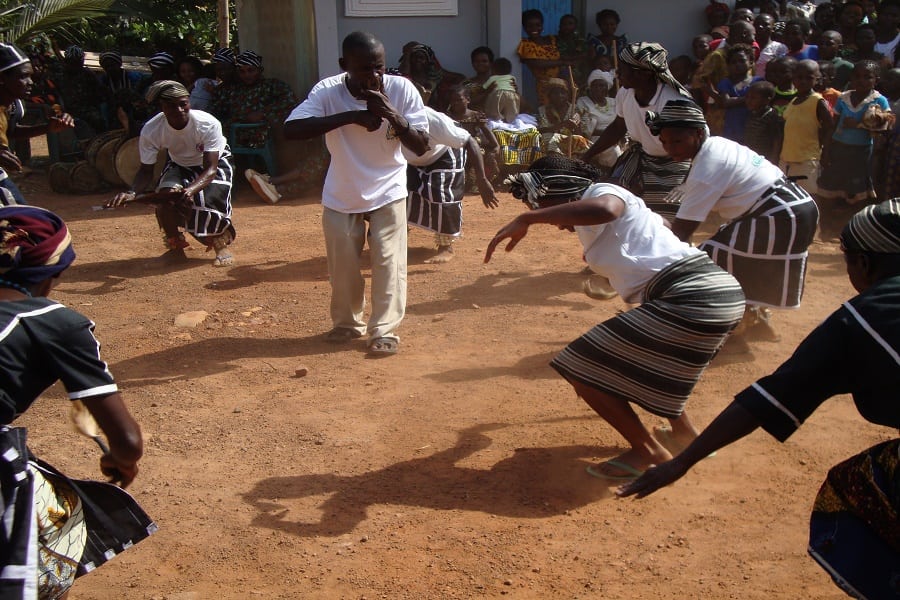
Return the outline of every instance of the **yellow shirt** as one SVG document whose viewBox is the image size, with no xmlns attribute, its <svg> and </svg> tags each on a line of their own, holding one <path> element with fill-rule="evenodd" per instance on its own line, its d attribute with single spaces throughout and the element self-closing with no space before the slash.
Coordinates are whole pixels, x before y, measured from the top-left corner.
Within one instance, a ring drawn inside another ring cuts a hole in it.
<svg viewBox="0 0 900 600">
<path fill-rule="evenodd" d="M 800 162 L 820 159 L 821 147 L 819 141 L 819 130 L 820 126 L 817 114 L 818 102 L 824 98 L 818 93 L 812 92 L 810 96 L 798 104 L 793 100 L 786 106 L 783 116 L 785 122 L 784 129 L 784 138 L 781 156 L 781 161 L 792 162 Z"/>
</svg>

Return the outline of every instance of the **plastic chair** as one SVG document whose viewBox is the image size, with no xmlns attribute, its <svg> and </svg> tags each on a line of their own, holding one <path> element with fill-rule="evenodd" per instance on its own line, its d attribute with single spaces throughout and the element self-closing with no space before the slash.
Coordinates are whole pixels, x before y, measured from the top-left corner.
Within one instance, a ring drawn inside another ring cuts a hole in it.
<svg viewBox="0 0 900 600">
<path fill-rule="evenodd" d="M 239 132 L 243 130 L 250 130 L 262 128 L 268 128 L 268 123 L 236 123 L 231 125 L 229 136 L 229 143 L 231 151 L 233 155 L 245 155 L 262 157 L 265 163 L 268 175 L 274 175 L 276 170 L 276 163 L 274 153 L 274 143 L 272 132 L 268 131 L 265 144 L 258 148 L 238 145 L 237 141 Z"/>
</svg>

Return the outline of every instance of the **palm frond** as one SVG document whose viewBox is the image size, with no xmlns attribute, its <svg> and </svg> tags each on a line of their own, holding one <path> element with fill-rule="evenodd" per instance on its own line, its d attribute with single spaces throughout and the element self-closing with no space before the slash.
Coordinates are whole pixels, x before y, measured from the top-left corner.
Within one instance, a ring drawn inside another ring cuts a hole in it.
<svg viewBox="0 0 900 600">
<path fill-rule="evenodd" d="M 46 33 L 84 19 L 95 19 L 119 13 L 112 8 L 116 0 L 34 0 L 22 6 L 9 28 L 7 37 L 17 43 L 23 43 L 33 36 L 39 33 Z"/>
</svg>

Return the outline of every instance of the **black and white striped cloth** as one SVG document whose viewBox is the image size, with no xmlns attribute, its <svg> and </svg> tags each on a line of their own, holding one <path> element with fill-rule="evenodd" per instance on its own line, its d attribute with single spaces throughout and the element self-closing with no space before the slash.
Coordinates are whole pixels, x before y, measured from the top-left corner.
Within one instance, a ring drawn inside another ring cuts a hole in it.
<svg viewBox="0 0 900 600">
<path fill-rule="evenodd" d="M 812 198 L 794 182 L 783 179 L 764 192 L 751 210 L 720 228 L 716 234 L 699 245 L 719 266 L 733 274 L 740 283 L 750 305 L 784 308 L 799 307 L 803 291 L 808 255 L 808 248 L 814 239 L 818 221 L 818 209 Z"/>
<path fill-rule="evenodd" d="M 683 183 L 690 169 L 691 161 L 677 162 L 666 156 L 657 157 L 647 154 L 638 142 L 632 142 L 615 164 L 610 177 L 610 182 L 625 188 L 643 199 L 648 208 L 673 223 L 681 203 L 667 197 L 672 190 Z"/>
<path fill-rule="evenodd" d="M 466 152 L 464 148 L 448 148 L 446 152 L 430 165 L 424 166 L 408 165 L 407 170 L 407 186 L 409 191 L 407 200 L 408 220 L 409 224 L 429 230 L 441 235 L 457 237 L 461 234 L 462 220 L 462 204 L 465 188 L 465 170 Z"/>
<path fill-rule="evenodd" d="M 198 238 L 220 235 L 227 230 L 234 232 L 231 219 L 232 209 L 231 196 L 232 198 L 233 168 L 230 151 L 226 146 L 225 150 L 220 154 L 216 176 L 206 188 L 197 192 L 193 198 L 194 206 L 184 226 L 187 232 Z M 203 166 L 185 167 L 170 161 L 166 165 L 156 189 L 169 188 L 179 185 L 186 187 L 201 173 L 205 170 Z"/>
<path fill-rule="evenodd" d="M 601 323 L 567 346 L 550 364 L 567 380 L 579 382 L 615 397 L 636 404 L 651 413 L 666 418 L 677 418 L 682 414 L 687 400 L 702 373 L 742 317 L 745 309 L 744 296 L 737 281 L 711 261 L 708 256 L 701 253 L 681 259 L 661 271 L 648 283 L 643 304 Z"/>
</svg>

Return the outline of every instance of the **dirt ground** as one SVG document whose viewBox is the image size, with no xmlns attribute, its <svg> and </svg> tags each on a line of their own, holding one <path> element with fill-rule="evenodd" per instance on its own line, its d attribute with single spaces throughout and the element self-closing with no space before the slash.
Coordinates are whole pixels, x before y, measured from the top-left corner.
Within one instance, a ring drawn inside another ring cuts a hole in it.
<svg viewBox="0 0 900 600">
<path fill-rule="evenodd" d="M 496 211 L 485 210 L 477 196 L 466 197 L 464 234 L 452 263 L 430 266 L 431 237 L 415 229 L 410 236 L 408 315 L 402 326 L 400 355 L 368 360 L 361 340 L 342 347 L 327 344 L 329 292 L 317 196 L 291 197 L 274 206 L 262 204 L 241 181 L 235 204 L 237 265 L 219 270 L 196 244 L 183 265 L 161 261 L 162 244 L 150 208 L 136 206 L 116 211 L 92 211 L 111 194 L 68 197 L 50 192 L 40 171 L 18 181 L 31 203 L 55 210 L 70 224 L 78 257 L 55 291 L 56 298 L 94 319 L 104 355 L 145 435 L 145 455 L 131 491 L 159 526 L 159 532 L 75 584 L 71 598 L 172 600 L 272 598 L 420 599 L 425 598 L 695 598 L 780 599 L 844 597 L 805 553 L 809 508 L 829 466 L 889 436 L 889 432 L 864 423 L 848 398 L 833 399 L 783 446 L 760 431 L 698 465 L 685 479 L 645 500 L 617 499 L 606 484 L 585 474 L 585 466 L 623 451 L 623 441 L 584 405 L 547 363 L 567 342 L 627 306 L 620 300 L 595 301 L 582 294 L 580 247 L 574 235 L 536 226 L 515 251 L 482 264 L 486 243 L 498 228 L 525 207 L 505 192 Z M 852 293 L 836 244 L 815 243 L 802 309 L 775 314 L 782 342 L 752 342 L 747 353 L 721 354 L 706 372 L 687 407 L 699 426 L 708 423 L 739 390 L 776 367 L 807 333 Z M 98 450 L 91 441 L 72 432 L 63 389 L 52 387 L 17 424 L 28 426 L 32 450 L 73 477 L 99 477 Z M 189 311 L 206 311 L 209 317 L 195 328 L 175 327 L 175 317 Z"/>
</svg>

